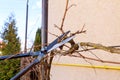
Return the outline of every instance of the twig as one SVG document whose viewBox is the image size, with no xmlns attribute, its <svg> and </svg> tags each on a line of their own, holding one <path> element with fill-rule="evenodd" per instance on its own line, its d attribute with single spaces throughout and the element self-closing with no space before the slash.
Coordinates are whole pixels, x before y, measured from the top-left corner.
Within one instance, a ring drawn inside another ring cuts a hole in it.
<svg viewBox="0 0 120 80">
<path fill-rule="evenodd" d="M 70 5 L 67 9 L 68 11 L 71 7 L 76 6 L 78 5 L 75 4 Z"/>
<path fill-rule="evenodd" d="M 54 27 L 60 30 L 61 32 L 61 29 L 55 24 L 54 23 Z"/>
<path fill-rule="evenodd" d="M 85 23 L 80 31 L 79 30 L 74 33 L 71 34 L 72 36 L 77 34 L 86 33 L 86 30 L 84 30 L 85 26 Z"/>
<path fill-rule="evenodd" d="M 105 63 L 118 64 L 120 64 L 120 62 L 116 62 L 103 60 L 102 61 L 98 59 L 88 57 L 84 56 L 85 59 L 87 59 L 100 62 Z M 75 55 L 72 55 L 72 57 L 83 58 L 83 57 Z"/>
<path fill-rule="evenodd" d="M 50 32 L 47 32 L 50 34 L 56 37 L 60 37 L 59 36 Z"/>
<path fill-rule="evenodd" d="M 89 52 L 101 61 L 103 61 L 101 59 L 90 50 L 87 51 Z M 86 45 L 84 48 L 81 46 L 83 49 L 83 50 L 87 50 L 87 49 Z"/>
</svg>

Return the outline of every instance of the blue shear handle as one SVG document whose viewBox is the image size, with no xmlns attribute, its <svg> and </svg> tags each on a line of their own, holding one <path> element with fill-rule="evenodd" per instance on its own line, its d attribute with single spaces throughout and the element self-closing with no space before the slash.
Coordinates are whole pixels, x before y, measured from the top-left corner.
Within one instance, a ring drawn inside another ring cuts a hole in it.
<svg viewBox="0 0 120 80">
<path fill-rule="evenodd" d="M 9 80 L 17 80 L 18 79 L 25 74 L 28 70 L 34 66 L 39 63 L 44 56 L 44 54 L 40 52 L 39 51 L 39 55 L 37 59 L 36 59 L 26 67 L 18 73 L 13 77 Z"/>
<path fill-rule="evenodd" d="M 9 80 L 17 80 L 18 79 L 23 75 L 31 68 L 38 63 L 39 63 L 39 60 L 35 59 L 30 65 L 26 67 L 16 75 L 12 78 Z"/>
<path fill-rule="evenodd" d="M 39 55 L 39 51 L 37 52 L 23 53 L 25 54 L 22 53 L 14 55 L 12 55 L 0 56 L 0 60 L 11 59 L 19 58 L 32 56 L 38 56 Z"/>
</svg>

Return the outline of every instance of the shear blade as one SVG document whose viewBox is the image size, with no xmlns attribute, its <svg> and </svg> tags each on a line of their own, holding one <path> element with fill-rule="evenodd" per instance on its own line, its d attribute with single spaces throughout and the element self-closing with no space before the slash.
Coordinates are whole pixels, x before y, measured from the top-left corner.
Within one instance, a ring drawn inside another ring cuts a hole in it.
<svg viewBox="0 0 120 80">
<path fill-rule="evenodd" d="M 47 51 L 49 51 L 53 46 L 57 44 L 59 40 L 66 36 L 70 31 L 68 31 L 66 32 L 60 36 L 47 46 Z"/>
<path fill-rule="evenodd" d="M 75 36 L 72 36 L 66 39 L 61 42 L 60 42 L 55 45 L 50 49 L 46 52 L 49 52 L 59 47 L 73 39 Z"/>
</svg>

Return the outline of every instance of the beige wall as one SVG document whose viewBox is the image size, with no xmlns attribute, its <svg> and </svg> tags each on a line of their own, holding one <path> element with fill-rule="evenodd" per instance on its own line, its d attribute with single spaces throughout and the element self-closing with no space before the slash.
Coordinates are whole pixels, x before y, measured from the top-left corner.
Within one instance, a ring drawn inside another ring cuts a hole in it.
<svg viewBox="0 0 120 80">
<path fill-rule="evenodd" d="M 70 0 L 70 4 L 68 5 L 75 4 L 77 5 L 73 7 L 69 10 L 65 21 L 64 28 L 65 31 L 70 30 L 73 32 L 74 32 L 81 29 L 84 24 L 85 24 L 85 28 L 87 31 L 87 33 L 85 34 L 77 35 L 75 39 L 76 39 L 76 42 L 90 42 L 101 43 L 101 44 L 109 46 L 110 45 L 119 45 L 120 43 L 120 1 L 118 0 Z M 96 74 L 95 73 L 93 69 L 80 68 L 72 67 L 67 67 L 53 66 L 51 75 L 52 79 L 53 80 L 81 80 L 79 79 L 86 80 L 120 80 L 120 71 L 112 70 L 102 70 L 97 69 Z M 54 24 L 60 26 L 62 18 L 64 11 L 66 0 L 49 0 L 49 32 L 51 32 L 55 34 L 60 34 L 60 31 L 56 30 L 58 29 L 54 27 Z M 92 52 L 94 53 L 102 59 L 106 60 L 115 61 L 119 61 L 120 63 L 120 55 L 114 54 L 110 54 L 106 52 L 102 51 L 96 51 Z M 75 59 L 71 60 L 71 58 L 67 57 L 63 57 L 65 58 L 60 58 L 60 62 L 63 62 L 68 63 L 67 60 L 72 63 L 84 64 L 88 64 L 82 59 L 79 60 Z M 120 67 L 120 65 L 116 65 L 110 64 L 101 63 L 93 61 L 89 61 L 91 62 L 95 65 L 105 65 L 116 66 Z M 96 57 L 91 54 L 92 53 L 86 52 L 88 53 L 81 53 L 84 54 L 84 55 L 96 58 Z M 49 35 L 49 42 L 51 42 L 55 37 L 51 35 Z"/>
</svg>

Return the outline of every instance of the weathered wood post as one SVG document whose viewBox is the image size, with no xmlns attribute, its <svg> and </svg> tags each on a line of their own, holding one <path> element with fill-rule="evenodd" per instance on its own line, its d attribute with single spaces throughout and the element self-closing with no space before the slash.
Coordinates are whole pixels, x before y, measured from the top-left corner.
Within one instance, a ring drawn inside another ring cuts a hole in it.
<svg viewBox="0 0 120 80">
<path fill-rule="evenodd" d="M 41 39 L 42 43 L 41 41 L 42 45 L 42 49 L 45 49 L 48 43 L 48 0 L 42 0 L 42 24 L 41 31 L 41 35 L 42 41 Z M 44 64 L 41 65 L 41 76 L 42 80 L 50 80 L 46 77 L 48 77 L 48 73 L 47 75 L 48 69 L 48 64 L 47 60 L 44 60 Z M 45 53 L 46 53 L 46 52 L 45 51 Z"/>
</svg>

